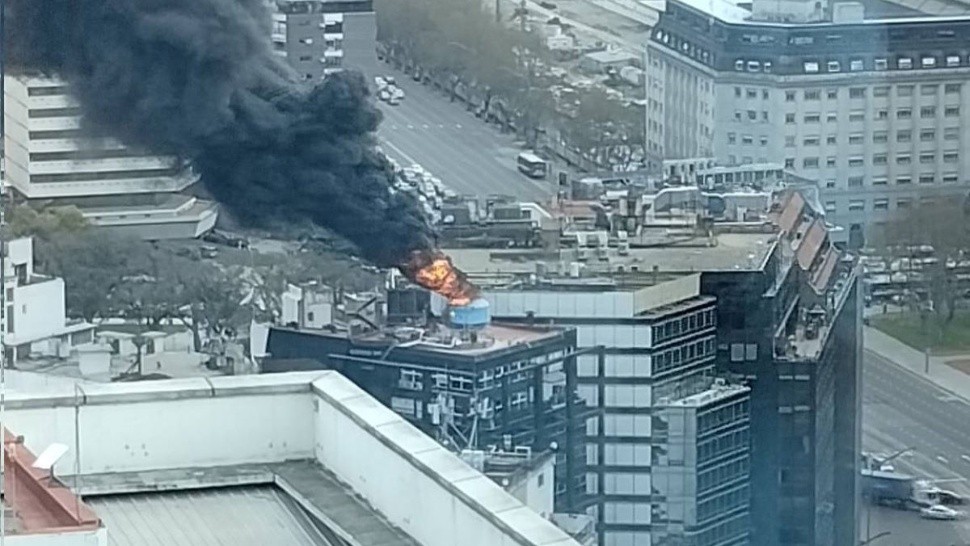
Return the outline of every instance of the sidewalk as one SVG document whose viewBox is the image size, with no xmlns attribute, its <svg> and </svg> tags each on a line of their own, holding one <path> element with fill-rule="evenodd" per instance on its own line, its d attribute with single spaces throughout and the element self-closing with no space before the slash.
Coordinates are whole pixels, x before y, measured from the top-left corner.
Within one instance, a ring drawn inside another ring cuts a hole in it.
<svg viewBox="0 0 970 546">
<path fill-rule="evenodd" d="M 956 369 L 945 362 L 955 360 L 970 360 L 970 355 L 962 355 L 930 356 L 929 363 L 929 373 L 926 372 L 926 359 L 925 354 L 872 327 L 863 326 L 863 346 L 865 351 L 869 351 L 886 360 L 891 361 L 917 375 L 930 381 L 946 391 L 965 400 L 970 404 L 970 375 Z"/>
</svg>

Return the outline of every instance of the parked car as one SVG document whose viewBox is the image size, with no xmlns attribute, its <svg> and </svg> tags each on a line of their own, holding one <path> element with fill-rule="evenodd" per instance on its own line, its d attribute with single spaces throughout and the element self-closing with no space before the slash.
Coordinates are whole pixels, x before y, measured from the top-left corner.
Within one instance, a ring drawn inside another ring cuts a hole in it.
<svg viewBox="0 0 970 546">
<path fill-rule="evenodd" d="M 932 505 L 934 506 L 927 507 L 920 510 L 920 516 L 926 519 L 947 520 L 954 520 L 959 517 L 960 513 L 957 511 L 942 505 Z"/>
</svg>

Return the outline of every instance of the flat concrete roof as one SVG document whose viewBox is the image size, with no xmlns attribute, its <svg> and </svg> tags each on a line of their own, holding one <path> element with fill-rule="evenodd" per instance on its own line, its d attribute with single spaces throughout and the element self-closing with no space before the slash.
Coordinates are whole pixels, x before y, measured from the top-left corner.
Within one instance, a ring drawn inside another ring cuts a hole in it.
<svg viewBox="0 0 970 546">
<path fill-rule="evenodd" d="M 774 247 L 776 240 L 775 233 L 723 233 L 716 236 L 715 246 L 703 246 L 706 242 L 698 240 L 689 246 L 663 246 L 647 248 L 630 248 L 628 255 L 621 256 L 612 248 L 609 252 L 609 260 L 604 262 L 592 257 L 585 263 L 587 272 L 615 272 L 621 265 L 627 273 L 635 268 L 641 272 L 650 272 L 656 266 L 661 273 L 675 273 L 760 270 Z M 444 250 L 458 267 L 470 275 L 490 273 L 536 273 L 536 263 L 543 262 L 551 266 L 550 257 L 555 261 L 556 254 L 538 252 L 532 257 L 521 251 L 461 248 Z M 558 252 L 559 261 L 567 265 L 575 260 L 575 252 L 569 248 Z"/>
</svg>

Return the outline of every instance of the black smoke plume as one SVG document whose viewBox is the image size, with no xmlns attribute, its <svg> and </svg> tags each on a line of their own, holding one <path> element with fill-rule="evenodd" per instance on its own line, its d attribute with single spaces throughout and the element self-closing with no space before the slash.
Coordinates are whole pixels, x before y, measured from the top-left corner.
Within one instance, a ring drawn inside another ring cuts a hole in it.
<svg viewBox="0 0 970 546">
<path fill-rule="evenodd" d="M 393 174 L 387 159 L 376 150 L 375 131 L 382 116 L 369 97 L 363 77 L 353 72 L 336 75 L 313 88 L 298 84 L 269 46 L 269 15 L 261 0 L 6 0 L 4 53 L 8 72 L 27 71 L 59 76 L 68 82 L 81 107 L 87 130 L 116 137 L 130 145 L 191 160 L 207 189 L 237 218 L 255 225 L 307 221 L 330 229 L 357 245 L 366 258 L 382 266 L 401 265 L 416 251 L 430 248 L 434 232 L 414 200 L 405 194 L 391 192 Z"/>
</svg>

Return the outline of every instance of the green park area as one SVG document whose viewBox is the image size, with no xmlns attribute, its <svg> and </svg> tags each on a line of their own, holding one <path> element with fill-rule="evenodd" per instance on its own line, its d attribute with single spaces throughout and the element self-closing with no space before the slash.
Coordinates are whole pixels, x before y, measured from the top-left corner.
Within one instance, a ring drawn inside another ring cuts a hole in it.
<svg viewBox="0 0 970 546">
<path fill-rule="evenodd" d="M 914 348 L 921 350 L 929 347 L 935 352 L 961 352 L 970 351 L 970 311 L 958 311 L 953 319 L 946 327 L 941 329 L 939 319 L 936 315 L 929 315 L 924 324 L 917 312 L 893 313 L 871 317 L 870 324 L 874 327 Z"/>
</svg>

